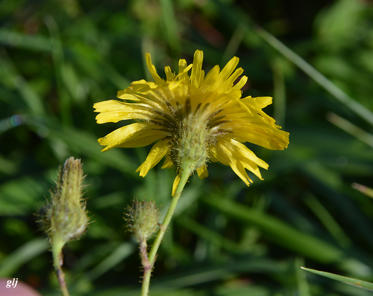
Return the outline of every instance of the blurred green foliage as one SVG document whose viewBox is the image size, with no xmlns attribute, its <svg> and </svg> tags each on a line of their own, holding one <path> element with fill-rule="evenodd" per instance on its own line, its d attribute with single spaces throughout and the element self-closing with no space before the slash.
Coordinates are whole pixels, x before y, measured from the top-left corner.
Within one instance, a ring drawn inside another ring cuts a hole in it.
<svg viewBox="0 0 373 296">
<path fill-rule="evenodd" d="M 65 251 L 65 268 L 72 295 L 138 295 L 140 273 L 136 244 L 124 230 L 122 213 L 132 199 L 153 200 L 163 209 L 168 203 L 174 171 L 156 168 L 143 180 L 134 171 L 145 158 L 147 149 L 119 149 L 102 153 L 96 139 L 115 128 L 115 124 L 99 126 L 95 123 L 92 104 L 100 100 L 115 97 L 116 91 L 145 76 L 143 53 L 150 50 L 157 66 L 175 65 L 179 56 L 190 60 L 195 48 L 205 51 L 205 68 L 224 63 L 233 55 L 238 55 L 249 81 L 244 95 L 274 96 L 274 106 L 267 108 L 290 133 L 290 145 L 286 151 L 275 152 L 252 148 L 271 165 L 269 171 L 264 173 L 264 179 L 247 188 L 229 168 L 214 164 L 209 165 L 210 178 L 202 181 L 193 176 L 182 198 L 172 227 L 168 232 L 157 261 L 152 284 L 152 295 L 266 295 L 368 295 L 366 291 L 314 276 L 307 276 L 298 267 L 302 265 L 372 281 L 373 218 L 373 201 L 351 187 L 354 182 L 371 186 L 373 182 L 372 124 L 335 96 L 348 96 L 368 117 L 373 107 L 373 29 L 373 7 L 370 1 L 356 0 L 318 1 L 287 1 L 179 0 L 95 1 L 59 0 L 44 1 L 2 0 L 0 4 L 0 226 L 0 276 L 15 277 L 32 285 L 44 295 L 59 295 L 47 243 L 37 225 L 35 215 L 45 202 L 59 166 L 70 155 L 82 158 L 87 176 L 85 194 L 92 223 L 83 239 L 69 245 Z M 287 45 L 290 53 L 279 49 L 273 35 Z M 272 33 L 265 38 L 257 29 L 257 25 Z M 308 65 L 315 66 L 315 72 L 303 74 Z"/>
</svg>

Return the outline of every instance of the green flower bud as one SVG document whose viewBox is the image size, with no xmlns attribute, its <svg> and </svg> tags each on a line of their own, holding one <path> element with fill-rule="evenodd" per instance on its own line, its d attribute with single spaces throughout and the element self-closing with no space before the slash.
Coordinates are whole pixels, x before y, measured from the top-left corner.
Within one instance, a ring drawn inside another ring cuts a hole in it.
<svg viewBox="0 0 373 296">
<path fill-rule="evenodd" d="M 124 219 L 127 223 L 127 227 L 129 231 L 133 233 L 135 237 L 138 242 L 146 242 L 158 229 L 158 210 L 156 206 L 154 201 L 139 201 L 135 200 L 130 207 L 128 207 L 125 213 Z"/>
<path fill-rule="evenodd" d="M 52 248 L 61 249 L 68 241 L 80 238 L 86 229 L 88 223 L 88 219 L 85 202 L 82 198 L 82 189 L 83 175 L 82 164 L 80 160 L 70 157 L 65 161 L 64 166 L 60 170 L 55 190 L 51 192 L 51 198 L 49 203 L 46 208 L 45 214 L 42 220 L 45 229 L 48 235 L 52 245 Z"/>
</svg>

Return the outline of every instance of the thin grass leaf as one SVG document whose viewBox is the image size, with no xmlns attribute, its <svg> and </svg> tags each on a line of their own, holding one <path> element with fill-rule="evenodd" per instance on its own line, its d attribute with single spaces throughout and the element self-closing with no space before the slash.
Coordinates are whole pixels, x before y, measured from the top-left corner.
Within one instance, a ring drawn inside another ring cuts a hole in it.
<svg viewBox="0 0 373 296">
<path fill-rule="evenodd" d="M 17 90 L 20 94 L 24 104 L 28 109 L 31 114 L 36 115 L 41 115 L 45 114 L 44 106 L 40 97 L 32 88 L 26 80 L 21 76 L 13 62 L 5 55 L 0 55 L 0 78 L 1 84 L 12 89 Z"/>
<path fill-rule="evenodd" d="M 0 265 L 0 277 L 7 277 L 12 276 L 14 272 L 18 270 L 20 266 L 42 253 L 48 249 L 49 245 L 46 239 L 42 239 L 38 238 L 28 242 L 16 250 L 3 260 Z"/>
<path fill-rule="evenodd" d="M 343 258 L 343 253 L 337 248 L 329 244 L 324 242 L 317 238 L 299 231 L 276 218 L 269 215 L 249 208 L 225 198 L 219 198 L 210 195 L 202 200 L 209 205 L 234 218 L 245 222 L 250 225 L 254 225 L 265 234 L 267 238 L 288 249 L 296 252 L 308 258 L 311 258 L 319 262 L 330 263 L 338 261 Z"/>
<path fill-rule="evenodd" d="M 256 31 L 259 36 L 271 46 L 275 49 L 285 57 L 296 65 L 327 91 L 335 98 L 359 116 L 364 119 L 373 126 L 373 113 L 362 105 L 356 101 L 347 94 L 302 58 L 280 41 L 271 34 L 261 28 L 257 28 Z"/>
<path fill-rule="evenodd" d="M 286 90 L 283 71 L 281 61 L 276 59 L 272 66 L 273 70 L 274 92 L 274 98 L 275 96 L 274 105 L 274 116 L 279 125 L 284 126 L 285 121 L 286 109 Z"/>
<path fill-rule="evenodd" d="M 304 264 L 304 260 L 300 258 L 297 258 L 295 262 L 296 274 L 298 288 L 299 296 L 311 296 L 309 284 L 308 283 L 305 275 L 301 270 L 299 267 L 300 267 Z"/>
<path fill-rule="evenodd" d="M 373 134 L 371 134 L 363 130 L 349 121 L 333 113 L 329 113 L 327 116 L 328 121 L 332 123 L 336 126 L 365 143 L 372 147 L 373 147 Z"/>
<path fill-rule="evenodd" d="M 304 267 L 301 267 L 301 269 L 318 275 L 344 283 L 350 285 L 360 288 L 366 289 L 370 291 L 373 291 L 373 283 L 353 278 L 339 275 L 337 274 L 321 271 Z"/>
<path fill-rule="evenodd" d="M 134 160 L 125 154 L 117 150 L 109 151 L 104 153 L 100 151 L 100 147 L 95 136 L 85 131 L 68 127 L 63 127 L 52 119 L 47 117 L 43 118 L 35 117 L 28 117 L 28 124 L 38 132 L 42 129 L 44 135 L 48 135 L 48 138 L 55 139 L 60 139 L 68 145 L 69 149 L 75 153 L 80 154 L 84 154 L 93 158 L 98 162 L 115 168 L 127 174 L 128 177 L 137 175 L 135 171 L 137 166 Z"/>
<path fill-rule="evenodd" d="M 44 180 L 28 177 L 20 177 L 20 178 L 5 182 L 0 186 L 0 215 L 6 216 L 11 215 L 23 215 L 28 214 L 38 209 L 43 197 L 48 189 Z"/>
<path fill-rule="evenodd" d="M 132 244 L 126 243 L 122 243 L 107 257 L 92 270 L 91 270 L 87 275 L 89 279 L 93 280 L 101 276 L 112 268 L 119 264 L 121 262 L 131 254 L 133 253 L 134 247 Z"/>
<path fill-rule="evenodd" d="M 191 231 L 203 239 L 208 241 L 217 246 L 222 247 L 228 251 L 235 253 L 240 253 L 244 252 L 244 248 L 242 248 L 235 242 L 228 239 L 216 232 L 211 230 L 196 222 L 192 219 L 182 216 L 175 221 L 180 224 L 185 228 Z"/>
<path fill-rule="evenodd" d="M 178 34 L 178 25 L 174 14 L 173 3 L 171 0 L 161 0 L 160 2 L 162 10 L 162 19 L 164 24 L 169 45 L 171 46 L 176 53 L 180 52 L 180 42 Z"/>
<path fill-rule="evenodd" d="M 42 51 L 51 51 L 51 43 L 49 39 L 41 35 L 28 35 L 4 29 L 0 29 L 0 44 L 15 47 L 28 49 Z"/>
<path fill-rule="evenodd" d="M 52 47 L 52 56 L 54 64 L 55 72 L 55 76 L 57 84 L 58 97 L 59 107 L 61 113 L 62 119 L 63 124 L 67 125 L 71 123 L 71 99 L 68 93 L 66 92 L 65 87 L 66 84 L 64 80 L 66 68 L 66 64 L 64 60 L 64 54 L 62 44 L 60 37 L 59 30 L 56 22 L 50 15 L 46 19 L 46 23 L 49 30 Z"/>
<path fill-rule="evenodd" d="M 329 232 L 343 247 L 347 247 L 351 245 L 351 241 L 350 240 L 343 230 L 335 220 L 333 217 L 321 203 L 314 196 L 310 195 L 303 199 L 315 215 L 321 221 L 324 226 Z"/>
<path fill-rule="evenodd" d="M 239 47 L 243 40 L 246 33 L 246 29 L 244 25 L 242 24 L 238 24 L 232 35 L 232 36 L 227 45 L 224 51 L 222 61 L 224 63 L 228 62 L 228 61 L 231 57 L 235 55 Z"/>
<path fill-rule="evenodd" d="M 276 274 L 285 272 L 288 267 L 287 263 L 281 263 L 261 258 L 255 258 L 247 256 L 241 258 L 238 260 L 230 260 L 226 263 L 214 264 L 211 263 L 207 265 L 206 264 L 195 266 L 188 271 L 185 271 L 181 274 L 173 274 L 159 280 L 155 279 L 152 286 L 154 288 L 182 288 L 202 284 L 221 279 L 225 279 L 229 278 L 233 275 L 241 273 L 253 272 L 258 273 L 272 273 Z"/>
<path fill-rule="evenodd" d="M 352 187 L 355 189 L 368 196 L 369 197 L 373 198 L 373 189 L 364 185 L 356 183 L 354 183 L 353 182 Z"/>
</svg>

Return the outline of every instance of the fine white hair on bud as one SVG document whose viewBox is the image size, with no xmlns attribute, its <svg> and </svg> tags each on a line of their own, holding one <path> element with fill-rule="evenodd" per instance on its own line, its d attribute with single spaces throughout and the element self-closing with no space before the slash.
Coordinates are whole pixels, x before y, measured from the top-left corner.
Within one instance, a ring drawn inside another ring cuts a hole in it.
<svg viewBox="0 0 373 296">
<path fill-rule="evenodd" d="M 159 226 L 158 222 L 159 214 L 158 210 L 154 201 L 142 201 L 134 200 L 130 206 L 126 210 L 124 214 L 124 219 L 127 224 L 126 225 L 127 229 L 132 232 L 136 239 L 140 243 L 145 242 L 157 231 Z"/>
<path fill-rule="evenodd" d="M 70 157 L 65 161 L 64 166 L 60 169 L 55 189 L 51 193 L 51 199 L 47 205 L 41 221 L 47 233 L 52 245 L 57 244 L 61 246 L 74 239 L 79 239 L 86 229 L 88 222 L 88 218 L 86 210 L 86 204 L 82 197 L 83 178 L 84 178 L 81 160 Z"/>
</svg>

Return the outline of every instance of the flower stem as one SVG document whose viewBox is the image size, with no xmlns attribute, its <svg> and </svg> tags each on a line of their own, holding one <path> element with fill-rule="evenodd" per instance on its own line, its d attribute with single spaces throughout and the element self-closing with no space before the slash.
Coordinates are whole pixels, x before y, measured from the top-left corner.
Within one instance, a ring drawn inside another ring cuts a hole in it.
<svg viewBox="0 0 373 296">
<path fill-rule="evenodd" d="M 160 227 L 159 231 L 152 245 L 148 258 L 149 268 L 144 268 L 144 274 L 142 284 L 141 296 L 147 296 L 149 291 L 150 279 L 152 270 L 156 259 L 156 255 L 166 231 L 175 211 L 178 201 L 185 186 L 193 170 L 193 168 L 189 166 L 185 166 L 185 169 L 182 169 L 180 173 L 180 181 L 177 187 L 175 194 L 172 199 L 170 205 L 162 223 Z"/>
<path fill-rule="evenodd" d="M 63 263 L 62 254 L 62 249 L 63 245 L 59 243 L 54 242 L 52 245 L 53 262 L 56 273 L 60 287 L 63 296 L 69 296 L 69 293 L 66 285 L 64 273 L 62 269 L 62 261 Z"/>
</svg>

